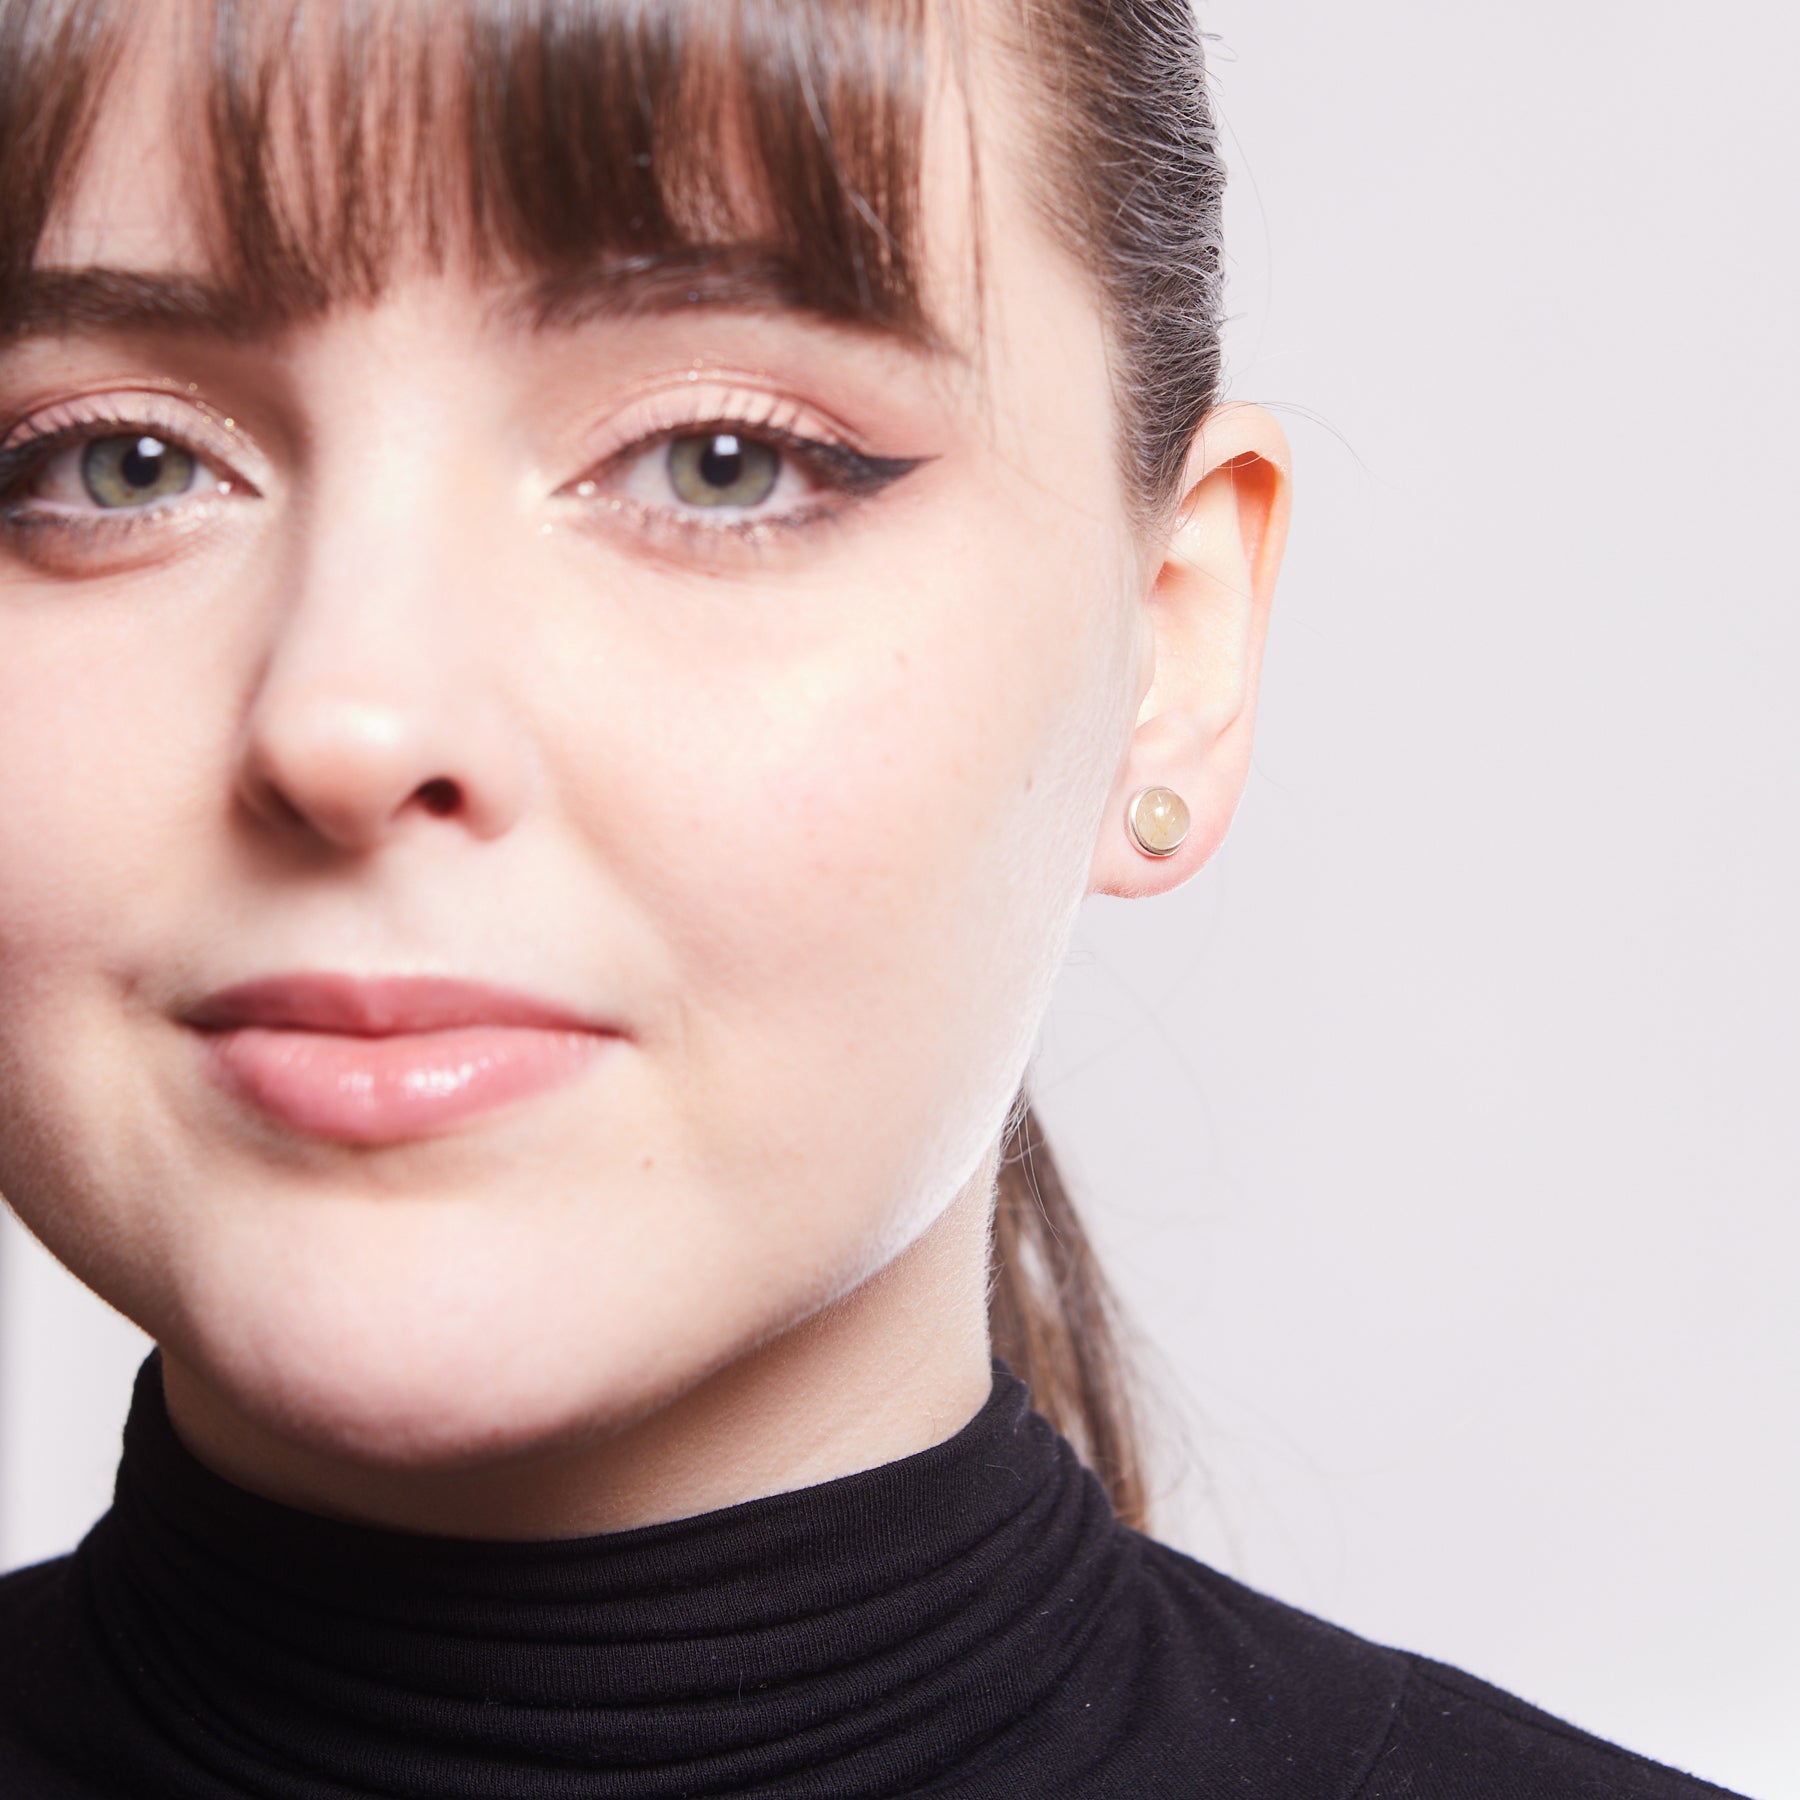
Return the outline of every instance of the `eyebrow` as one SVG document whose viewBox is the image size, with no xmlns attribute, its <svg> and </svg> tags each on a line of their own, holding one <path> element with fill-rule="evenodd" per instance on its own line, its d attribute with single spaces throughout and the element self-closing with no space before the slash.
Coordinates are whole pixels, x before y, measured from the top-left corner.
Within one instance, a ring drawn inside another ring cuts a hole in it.
<svg viewBox="0 0 1800 1800">
<path fill-rule="evenodd" d="M 887 319 L 840 297 L 813 292 L 791 260 L 757 247 L 726 245 L 610 259 L 501 286 L 488 311 L 491 322 L 542 334 L 574 331 L 595 321 L 675 314 L 694 309 L 785 314 L 897 341 L 934 354 L 950 348 L 922 318 Z M 239 342 L 266 339 L 301 320 L 328 312 L 330 303 L 301 306 L 247 295 L 204 277 L 184 273 L 92 267 L 28 269 L 9 281 L 0 308 L 0 340 L 146 330 L 216 336 Z"/>
<path fill-rule="evenodd" d="M 8 339 L 46 335 L 79 335 L 131 328 L 203 332 L 237 338 L 255 335 L 259 325 L 243 302 L 223 288 L 191 276 L 98 267 L 30 269 L 10 280 L 0 319 L 0 336 Z"/>
</svg>

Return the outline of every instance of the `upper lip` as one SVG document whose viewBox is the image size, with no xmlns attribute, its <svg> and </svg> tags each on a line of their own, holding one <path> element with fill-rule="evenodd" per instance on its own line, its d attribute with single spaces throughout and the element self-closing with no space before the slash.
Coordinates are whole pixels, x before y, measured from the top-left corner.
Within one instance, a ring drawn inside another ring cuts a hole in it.
<svg viewBox="0 0 1800 1800">
<path fill-rule="evenodd" d="M 214 1030 L 253 1026 L 367 1036 L 381 1036 L 486 1025 L 561 1030 L 603 1030 L 608 1028 L 568 1009 L 522 993 L 482 983 L 437 976 L 362 977 L 331 973 L 288 973 L 254 979 L 215 991 L 183 1015 L 190 1026 Z"/>
</svg>

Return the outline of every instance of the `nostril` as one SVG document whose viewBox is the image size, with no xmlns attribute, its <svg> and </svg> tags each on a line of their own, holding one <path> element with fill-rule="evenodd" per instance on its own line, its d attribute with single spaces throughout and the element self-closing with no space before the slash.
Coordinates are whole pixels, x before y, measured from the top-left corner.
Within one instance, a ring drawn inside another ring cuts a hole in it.
<svg viewBox="0 0 1800 1800">
<path fill-rule="evenodd" d="M 460 797 L 455 783 L 445 778 L 435 778 L 423 784 L 418 791 L 418 797 L 429 812 L 436 816 L 444 816 L 454 811 L 458 806 Z"/>
<path fill-rule="evenodd" d="M 281 821 L 291 825 L 303 825 L 307 823 L 306 814 L 278 787 L 272 787 L 267 790 L 267 796 L 275 812 Z"/>
</svg>

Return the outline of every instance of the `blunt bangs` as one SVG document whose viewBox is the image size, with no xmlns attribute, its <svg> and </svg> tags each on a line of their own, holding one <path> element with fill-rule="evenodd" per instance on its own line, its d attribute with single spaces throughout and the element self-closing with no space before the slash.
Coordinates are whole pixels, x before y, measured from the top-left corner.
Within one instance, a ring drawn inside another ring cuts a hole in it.
<svg viewBox="0 0 1800 1800">
<path fill-rule="evenodd" d="M 260 325 L 279 324 L 378 296 L 403 262 L 466 267 L 481 278 L 535 277 L 551 296 L 564 276 L 572 293 L 615 276 L 621 291 L 692 286 L 695 298 L 729 299 L 734 280 L 825 318 L 930 339 L 919 283 L 918 188 L 927 70 L 925 0 L 240 0 L 145 5 L 121 0 L 8 0 L 0 9 L 0 330 L 90 146 L 104 99 L 154 23 L 174 32 L 168 154 L 193 163 L 183 174 L 210 257 L 205 275 Z"/>
</svg>

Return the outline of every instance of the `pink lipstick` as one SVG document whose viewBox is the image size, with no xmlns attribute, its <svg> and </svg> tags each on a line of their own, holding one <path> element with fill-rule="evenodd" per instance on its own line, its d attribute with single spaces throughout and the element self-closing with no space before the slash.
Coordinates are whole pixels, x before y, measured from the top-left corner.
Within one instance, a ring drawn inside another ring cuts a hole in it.
<svg viewBox="0 0 1800 1800">
<path fill-rule="evenodd" d="M 346 1142 L 380 1145 L 429 1136 L 512 1102 L 548 1091 L 577 1078 L 619 1033 L 615 1029 L 512 991 L 439 977 L 360 978 L 333 974 L 289 974 L 256 980 L 218 991 L 184 1016 L 205 1040 L 207 1072 L 221 1087 L 299 1132 Z"/>
</svg>

